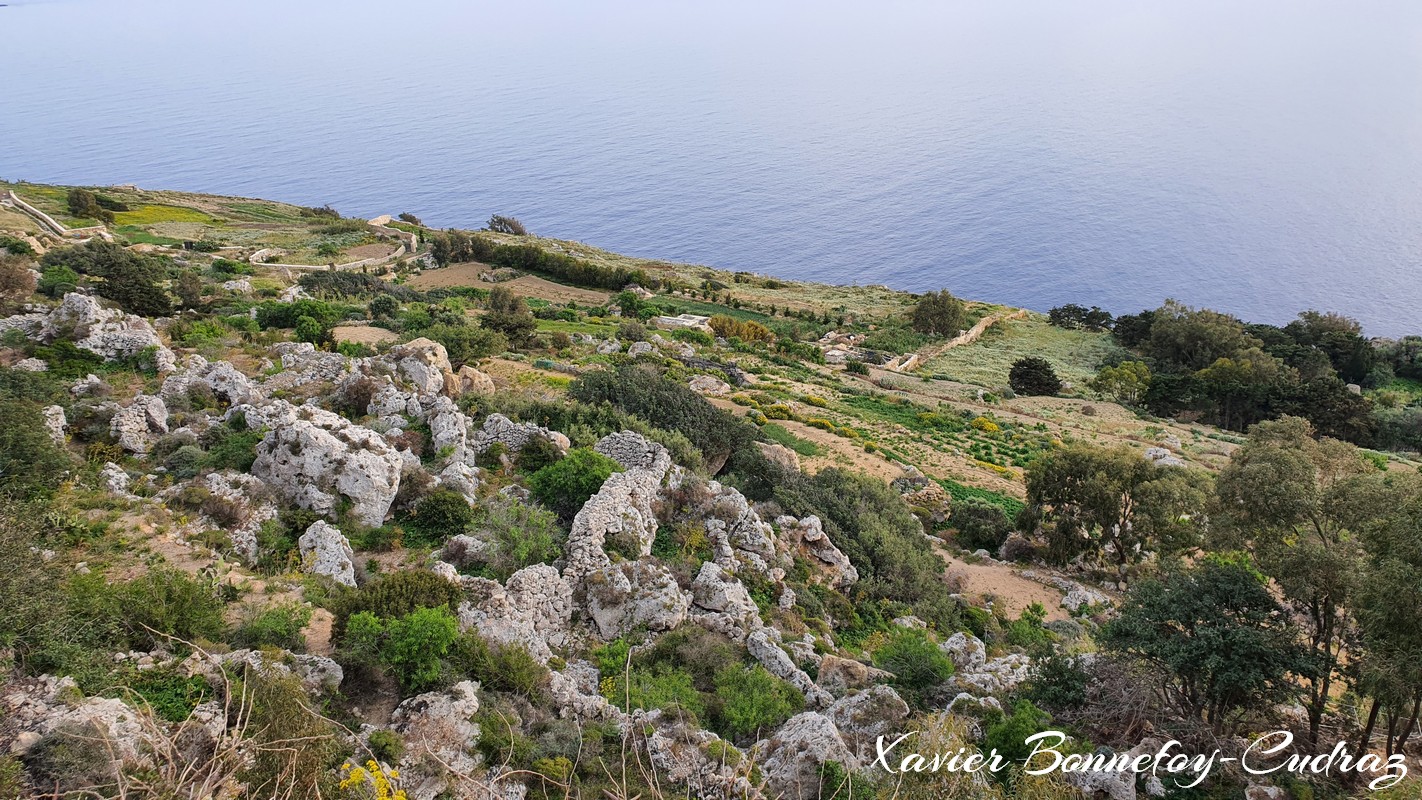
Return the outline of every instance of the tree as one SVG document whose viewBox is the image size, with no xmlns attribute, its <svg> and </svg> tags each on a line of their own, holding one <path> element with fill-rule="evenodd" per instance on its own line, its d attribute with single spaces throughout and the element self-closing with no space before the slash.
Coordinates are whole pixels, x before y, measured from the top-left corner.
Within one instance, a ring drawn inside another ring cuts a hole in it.
<svg viewBox="0 0 1422 800">
<path fill-rule="evenodd" d="M 1160 578 L 1143 580 L 1128 594 L 1117 618 L 1105 625 L 1101 639 L 1108 649 L 1139 659 L 1159 670 L 1165 678 L 1160 690 L 1161 700 L 1186 716 L 1208 723 L 1216 735 L 1232 734 L 1242 711 L 1269 707 L 1287 697 L 1290 690 L 1289 675 L 1309 673 L 1311 662 L 1285 609 L 1268 593 L 1267 580 L 1240 555 L 1211 554 L 1193 568 L 1171 570 Z"/>
<path fill-rule="evenodd" d="M 1171 466 L 1159 466 L 1128 446 L 1105 448 L 1080 442 L 1047 453 L 1026 469 L 1029 520 L 1042 525 L 1052 559 L 1063 564 L 1080 554 L 1094 551 L 1095 557 L 1115 562 L 1119 579 L 1124 579 L 1129 566 L 1140 561 L 1150 551 L 1173 553 L 1190 549 L 1199 542 L 1200 520 L 1208 499 L 1208 477 L 1200 471 Z"/>
<path fill-rule="evenodd" d="M 508 341 L 515 346 L 520 346 L 528 342 L 537 326 L 536 320 L 528 309 L 524 299 L 503 286 L 495 286 L 490 293 L 486 311 L 479 323 L 483 328 L 500 332 L 506 336 Z"/>
<path fill-rule="evenodd" d="M 27 299 L 37 290 L 37 280 L 31 268 L 31 262 L 27 258 L 0 253 L 0 312 L 8 312 Z"/>
<path fill-rule="evenodd" d="M 969 497 L 964 500 L 954 502 L 948 520 L 949 526 L 955 530 L 955 538 L 959 546 L 967 550 L 986 549 L 995 554 L 1012 530 L 1012 525 L 1003 509 L 998 505 L 977 497 Z"/>
<path fill-rule="evenodd" d="M 1300 313 L 1298 319 L 1285 326 L 1283 330 L 1301 344 L 1314 348 L 1326 355 L 1329 363 L 1343 381 L 1358 383 L 1364 379 L 1377 361 L 1377 353 L 1369 340 L 1363 336 L 1361 326 L 1357 321 L 1342 315 L 1311 310 Z"/>
<path fill-rule="evenodd" d="M 597 492 L 612 473 L 621 470 L 617 462 L 588 448 L 577 448 L 570 451 L 566 457 L 535 472 L 528 480 L 531 495 L 565 520 L 571 520 L 593 494 Z"/>
<path fill-rule="evenodd" d="M 964 303 L 945 289 L 935 292 L 929 292 L 923 295 L 910 313 L 911 325 L 916 332 L 944 336 L 955 336 L 966 326 L 966 313 Z"/>
<path fill-rule="evenodd" d="M 1317 668 L 1310 678 L 1306 705 L 1310 719 L 1310 742 L 1315 742 L 1352 624 L 1347 602 L 1361 565 L 1362 551 L 1341 510 L 1349 506 L 1357 517 L 1357 505 L 1344 506 L 1358 479 L 1373 470 L 1354 447 L 1333 439 L 1315 439 L 1312 426 L 1303 418 L 1285 417 L 1252 427 L 1248 441 L 1234 453 L 1216 481 L 1219 528 L 1215 533 L 1224 546 L 1249 545 L 1263 571 L 1277 581 L 1286 601 L 1304 618 L 1309 650 Z"/>
<path fill-rule="evenodd" d="M 488 230 L 493 232 L 521 236 L 528 235 L 528 232 L 523 224 L 515 218 L 495 214 L 490 219 L 487 226 Z"/>
<path fill-rule="evenodd" d="M 1386 714 L 1386 754 L 1401 753 L 1417 725 L 1422 705 L 1422 543 L 1416 533 L 1422 526 L 1422 476 L 1392 476 L 1379 473 L 1353 482 L 1341 512 L 1350 527 L 1361 537 L 1367 552 L 1368 569 L 1365 578 L 1359 581 L 1351 601 L 1362 637 L 1358 650 L 1350 654 L 1354 669 L 1354 683 L 1359 694 L 1371 698 L 1371 706 L 1358 742 L 1361 749 L 1368 750 L 1380 710 Z"/>
<path fill-rule="evenodd" d="M 445 347 L 452 366 L 456 369 L 466 364 L 473 364 L 484 358 L 505 351 L 508 346 L 508 340 L 501 332 L 482 327 L 461 324 L 437 324 L 420 330 L 420 335 L 437 342 Z"/>
<path fill-rule="evenodd" d="M 1062 384 L 1049 361 L 1036 356 L 1027 356 L 1014 362 L 1009 372 L 1009 384 L 1015 393 L 1025 395 L 1055 395 L 1061 391 Z"/>
<path fill-rule="evenodd" d="M 1172 300 L 1167 300 L 1162 307 L 1153 313 L 1149 340 L 1145 343 L 1148 354 L 1171 365 L 1192 371 L 1205 369 L 1221 358 L 1232 358 L 1243 351 L 1261 346 L 1261 342 L 1246 333 L 1244 325 L 1237 318 L 1207 309 L 1194 309 Z"/>
<path fill-rule="evenodd" d="M 401 303 L 392 296 L 387 294 L 381 294 L 372 299 L 367 306 L 372 319 L 392 318 L 399 313 Z"/>
<path fill-rule="evenodd" d="M 41 263 L 47 269 L 63 266 L 79 274 L 100 278 L 96 291 L 100 296 L 113 300 L 127 312 L 144 316 L 163 316 L 171 313 L 171 302 L 160 284 L 167 279 L 167 264 L 165 260 L 133 253 L 114 243 L 95 239 L 81 245 L 52 250 L 42 257 Z"/>
<path fill-rule="evenodd" d="M 203 293 L 203 283 L 201 278 L 195 270 L 187 269 L 181 272 L 175 282 L 174 289 L 184 308 L 192 309 L 201 305 Z"/>
<path fill-rule="evenodd" d="M 327 332 L 318 320 L 309 316 L 302 316 L 297 319 L 294 330 L 294 334 L 297 341 L 315 344 L 321 344 L 327 337 Z"/>
<path fill-rule="evenodd" d="M 398 215 L 398 219 L 406 223 L 417 226 L 424 227 L 424 224 L 419 217 L 412 213 L 408 212 L 403 212 Z"/>
<path fill-rule="evenodd" d="M 1126 405 L 1136 405 L 1141 402 L 1149 388 L 1151 380 L 1151 374 L 1147 365 L 1140 361 L 1126 361 L 1114 366 L 1103 367 L 1089 383 L 1088 387 L 1104 396 Z"/>
<path fill-rule="evenodd" d="M 1068 304 L 1051 309 L 1048 313 L 1049 324 L 1066 329 L 1080 329 L 1092 331 L 1106 331 L 1112 328 L 1112 315 L 1096 306 L 1089 309 L 1077 304 Z"/>
<path fill-rule="evenodd" d="M 69 191 L 66 198 L 68 210 L 73 217 L 84 219 L 93 219 L 106 224 L 112 224 L 114 220 L 114 214 L 100 205 L 98 197 L 91 191 L 80 188 L 74 188 Z"/>
<path fill-rule="evenodd" d="M 1241 430 L 1265 417 L 1269 398 L 1281 388 L 1296 381 L 1297 373 L 1256 346 L 1237 353 L 1234 357 L 1221 357 L 1206 368 L 1194 373 L 1206 395 L 1215 402 L 1216 422 L 1222 427 L 1232 430 Z"/>
</svg>

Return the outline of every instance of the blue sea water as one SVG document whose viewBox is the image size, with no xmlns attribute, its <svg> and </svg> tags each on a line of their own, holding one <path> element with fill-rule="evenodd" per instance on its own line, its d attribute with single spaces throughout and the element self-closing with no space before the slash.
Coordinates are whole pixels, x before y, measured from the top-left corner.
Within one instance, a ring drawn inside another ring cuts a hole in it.
<svg viewBox="0 0 1422 800">
<path fill-rule="evenodd" d="M 882 283 L 913 290 L 946 287 L 961 295 L 1041 309 L 1073 301 L 1129 313 L 1172 297 L 1277 324 L 1310 307 L 1347 312 L 1376 336 L 1422 332 L 1422 4 L 1415 2 L 1058 0 L 992 2 L 674 2 L 663 0 L 480 2 L 413 0 L 404 3 L 153 0 L 12 1 L 0 14 L 0 177 L 62 183 L 133 184 L 333 205 L 348 216 L 411 211 L 437 226 L 479 226 L 492 212 L 518 216 L 535 231 L 637 255 L 841 283 Z"/>
</svg>

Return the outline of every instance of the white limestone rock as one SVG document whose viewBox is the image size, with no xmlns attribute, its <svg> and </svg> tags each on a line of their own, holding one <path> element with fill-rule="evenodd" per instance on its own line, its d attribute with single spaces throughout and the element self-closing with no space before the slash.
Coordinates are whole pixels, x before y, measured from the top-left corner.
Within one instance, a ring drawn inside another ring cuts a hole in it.
<svg viewBox="0 0 1422 800">
<path fill-rule="evenodd" d="M 823 567 L 829 584 L 836 588 L 844 588 L 856 582 L 859 576 L 857 570 L 846 556 L 833 543 L 823 529 L 822 521 L 813 514 L 800 519 L 786 514 L 777 518 L 775 522 L 780 532 L 780 541 L 788 547 L 797 547 Z"/>
<path fill-rule="evenodd" d="M 354 554 L 349 542 L 339 529 L 322 520 L 312 523 L 297 542 L 303 559 L 303 570 L 307 573 L 326 576 L 341 584 L 352 587 L 356 586 L 353 559 Z"/>
<path fill-rule="evenodd" d="M 42 412 L 45 427 L 51 439 L 58 445 L 63 446 L 65 442 L 65 433 L 67 429 L 67 419 L 62 406 L 52 405 L 44 408 Z"/>
<path fill-rule="evenodd" d="M 149 348 L 155 348 L 155 366 L 159 372 L 169 372 L 175 367 L 176 357 L 163 343 L 150 323 L 141 317 L 126 314 L 118 309 L 104 308 L 96 298 L 75 292 L 66 294 L 60 305 L 46 316 L 38 332 L 39 338 L 48 343 L 63 338 L 71 338 L 77 347 L 95 353 L 108 361 L 134 356 Z"/>
<path fill-rule="evenodd" d="M 661 565 L 645 562 L 623 562 L 590 574 L 585 578 L 586 612 L 596 626 L 599 636 L 604 640 L 612 640 L 638 627 L 654 631 L 666 631 L 677 627 L 687 617 L 689 602 L 685 593 L 679 588 L 674 575 Z"/>
<path fill-rule="evenodd" d="M 911 709 L 895 690 L 886 685 L 876 685 L 864 691 L 837 700 L 824 712 L 839 731 L 845 743 L 855 754 L 861 764 L 871 763 L 877 755 L 876 742 L 881 735 L 890 741 L 903 730 Z"/>
<path fill-rule="evenodd" d="M 264 399 L 264 394 L 249 378 L 227 361 L 209 362 L 200 355 L 191 355 L 186 358 L 182 369 L 166 378 L 159 393 L 168 402 L 189 396 L 194 389 L 207 389 L 216 399 L 229 406 L 258 403 Z"/>
<path fill-rule="evenodd" d="M 482 454 L 497 442 L 503 444 L 506 453 L 511 455 L 517 453 L 533 438 L 540 437 L 547 439 L 555 444 L 561 452 L 566 453 L 571 444 L 564 434 L 530 423 L 515 423 L 506 416 L 496 413 L 488 416 L 480 430 L 471 437 L 470 446 L 476 454 Z"/>
<path fill-rule="evenodd" d="M 145 456 L 150 451 L 158 436 L 168 433 L 168 410 L 160 397 L 139 394 L 127 406 L 122 408 L 111 419 L 110 432 L 119 445 L 126 451 Z"/>
<path fill-rule="evenodd" d="M 341 497 L 351 500 L 353 516 L 364 525 L 381 526 L 397 493 L 405 462 L 400 453 L 375 431 L 354 424 L 336 414 L 311 406 L 293 406 L 285 401 L 275 401 L 264 406 L 239 406 L 250 428 L 268 428 L 268 432 L 257 448 L 257 457 L 251 471 L 295 505 L 323 514 L 334 511 Z"/>
<path fill-rule="evenodd" d="M 48 364 L 40 358 L 27 358 L 15 363 L 11 368 L 15 370 L 30 372 L 48 372 Z"/>
<path fill-rule="evenodd" d="M 453 370 L 445 347 L 438 342 L 422 337 L 391 348 L 385 356 L 412 386 L 417 393 L 435 394 L 445 390 L 445 375 Z"/>
<path fill-rule="evenodd" d="M 392 729 L 402 737 L 407 749 L 398 767 L 403 777 L 402 784 L 412 800 L 429 800 L 454 787 L 451 771 L 467 775 L 480 768 L 480 760 L 472 748 L 479 738 L 480 726 L 473 720 L 480 708 L 477 682 L 462 681 L 446 692 L 430 692 L 407 699 L 396 708 L 391 717 Z"/>
<path fill-rule="evenodd" d="M 828 761 L 835 761 L 852 769 L 858 766 L 857 760 L 832 721 L 825 714 L 809 711 L 797 715 L 789 720 L 768 740 L 757 745 L 757 758 L 767 782 L 770 796 L 794 800 L 817 800 L 820 796 L 820 766 Z"/>
</svg>

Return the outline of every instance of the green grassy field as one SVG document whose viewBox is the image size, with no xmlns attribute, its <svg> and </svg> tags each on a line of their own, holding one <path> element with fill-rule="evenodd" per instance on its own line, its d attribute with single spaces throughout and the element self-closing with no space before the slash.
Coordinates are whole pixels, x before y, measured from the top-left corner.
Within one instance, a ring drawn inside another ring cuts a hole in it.
<svg viewBox="0 0 1422 800">
<path fill-rule="evenodd" d="M 137 226 L 168 222 L 214 223 L 218 221 L 203 212 L 184 207 L 154 204 L 144 204 L 122 212 L 115 212 L 115 224 L 122 226 Z"/>
<path fill-rule="evenodd" d="M 975 343 L 950 349 L 930 361 L 924 368 L 938 377 L 994 388 L 1006 386 L 1011 365 L 1019 359 L 1028 356 L 1043 357 L 1052 364 L 1060 378 L 1079 389 L 1095 375 L 1102 362 L 1121 352 L 1108 334 L 1069 330 L 1051 326 L 1041 316 L 994 325 Z"/>
</svg>

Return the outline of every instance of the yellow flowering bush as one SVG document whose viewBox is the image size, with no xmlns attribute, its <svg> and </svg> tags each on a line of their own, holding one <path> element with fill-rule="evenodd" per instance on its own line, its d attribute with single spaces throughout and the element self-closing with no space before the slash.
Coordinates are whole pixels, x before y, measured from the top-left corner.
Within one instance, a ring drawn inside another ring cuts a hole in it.
<svg viewBox="0 0 1422 800">
<path fill-rule="evenodd" d="M 343 797 L 362 800 L 408 800 L 406 792 L 398 787 L 395 782 L 399 777 L 399 771 L 394 768 L 385 769 L 379 762 L 372 759 L 367 761 L 364 766 L 352 766 L 349 762 L 342 766 L 343 778 L 339 785 Z"/>
</svg>

